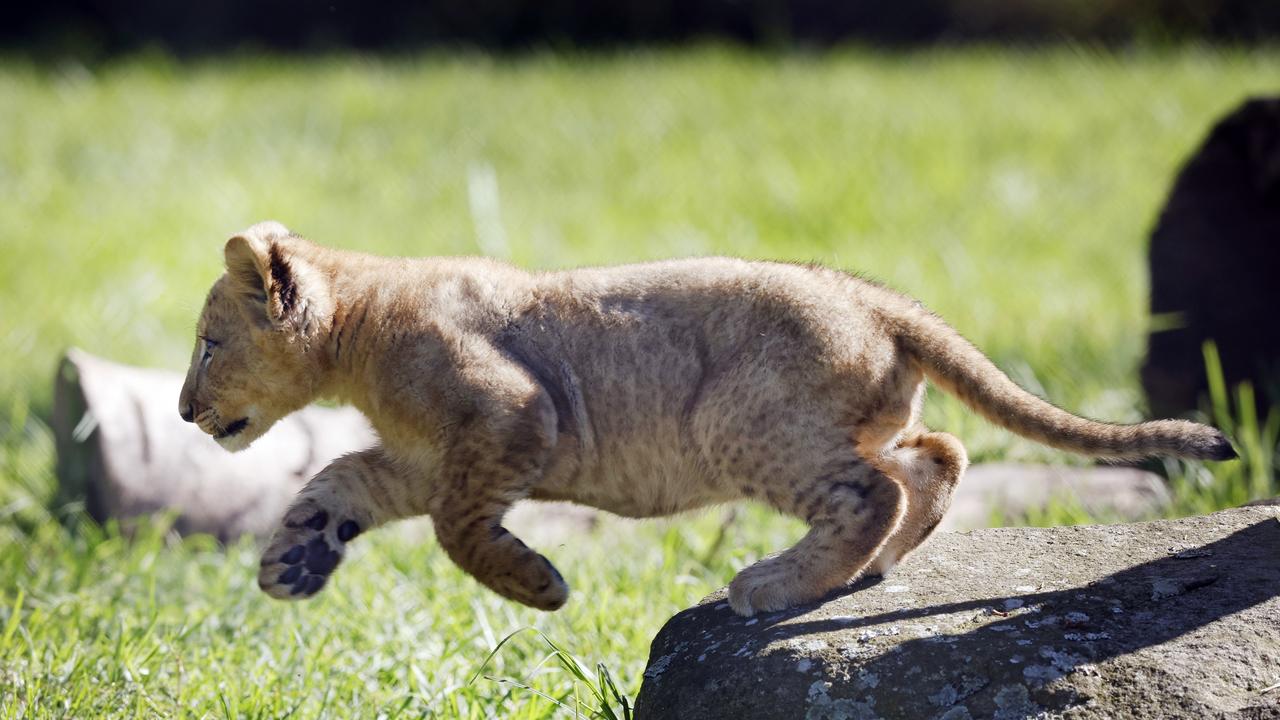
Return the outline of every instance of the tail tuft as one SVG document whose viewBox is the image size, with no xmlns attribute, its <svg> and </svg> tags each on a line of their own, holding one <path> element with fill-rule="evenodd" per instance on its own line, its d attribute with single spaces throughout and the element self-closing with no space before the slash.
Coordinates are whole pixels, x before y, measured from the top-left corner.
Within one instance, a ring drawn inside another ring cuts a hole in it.
<svg viewBox="0 0 1280 720">
<path fill-rule="evenodd" d="M 1159 447 L 1161 451 L 1151 454 L 1167 454 L 1190 459 L 1222 461 L 1234 459 L 1238 456 L 1232 444 L 1224 434 L 1215 428 L 1183 420 L 1161 420 L 1140 424 L 1134 428 L 1150 428 L 1150 431 L 1140 435 L 1144 441 L 1139 444 L 1154 448 Z"/>
<path fill-rule="evenodd" d="M 1238 454 L 1228 439 L 1220 432 L 1214 430 L 1214 436 L 1207 439 L 1203 446 L 1195 449 L 1200 452 L 1199 457 L 1209 460 L 1222 461 L 1236 459 Z"/>
</svg>

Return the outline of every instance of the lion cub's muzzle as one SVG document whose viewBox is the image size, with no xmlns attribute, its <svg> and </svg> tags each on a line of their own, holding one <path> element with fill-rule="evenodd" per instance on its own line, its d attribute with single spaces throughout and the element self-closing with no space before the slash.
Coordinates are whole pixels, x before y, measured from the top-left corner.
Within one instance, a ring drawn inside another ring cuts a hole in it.
<svg viewBox="0 0 1280 720">
<path fill-rule="evenodd" d="M 249 424 L 248 416 L 241 418 L 224 425 L 218 420 L 217 413 L 211 408 L 206 408 L 197 414 L 192 411 L 193 417 L 189 422 L 194 422 L 200 430 L 211 436 L 216 440 L 223 440 L 234 436 L 242 432 Z M 191 408 L 187 405 L 182 416 L 186 419 L 186 411 Z"/>
<path fill-rule="evenodd" d="M 230 423 L 219 433 L 214 435 L 215 439 L 223 439 L 234 436 L 239 433 L 247 427 L 249 422 L 247 418 L 241 418 Z"/>
</svg>

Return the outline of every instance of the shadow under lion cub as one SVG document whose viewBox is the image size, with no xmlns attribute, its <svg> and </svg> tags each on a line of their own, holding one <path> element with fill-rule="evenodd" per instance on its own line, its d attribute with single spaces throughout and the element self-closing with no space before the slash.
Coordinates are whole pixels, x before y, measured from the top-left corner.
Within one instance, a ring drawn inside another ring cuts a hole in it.
<svg viewBox="0 0 1280 720">
<path fill-rule="evenodd" d="M 568 598 L 568 587 L 551 563 L 501 526 L 506 510 L 523 498 L 575 501 L 629 517 L 660 516 L 746 497 L 805 520 L 811 529 L 794 547 L 742 570 L 729 586 L 730 604 L 741 615 L 782 609 L 814 599 L 863 575 L 885 573 L 926 539 L 945 513 L 968 458 L 955 436 L 925 429 L 919 420 L 926 376 L 998 425 L 1048 445 L 1093 456 L 1131 458 L 1157 454 L 1218 460 L 1235 457 L 1230 443 L 1213 428 L 1174 419 L 1122 426 L 1071 415 L 1020 388 L 943 321 L 904 295 L 823 267 L 711 258 L 535 274 L 482 258 L 389 259 L 319 247 L 269 221 L 234 236 L 225 245 L 226 273 L 212 286 L 197 325 L 198 340 L 180 397 L 180 413 L 229 450 L 243 449 L 281 418 L 322 396 L 351 403 L 369 417 L 381 444 L 339 458 L 312 479 L 287 511 L 263 555 L 258 584 L 273 598 L 300 598 L 318 593 L 357 534 L 392 520 L 431 515 L 439 542 L 454 562 L 499 594 L 538 609 L 557 610 Z"/>
</svg>

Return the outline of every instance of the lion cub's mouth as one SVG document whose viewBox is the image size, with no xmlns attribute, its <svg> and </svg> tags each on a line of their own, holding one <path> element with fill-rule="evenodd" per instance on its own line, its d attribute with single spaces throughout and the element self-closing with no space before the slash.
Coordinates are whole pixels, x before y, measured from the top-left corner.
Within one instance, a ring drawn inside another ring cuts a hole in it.
<svg viewBox="0 0 1280 720">
<path fill-rule="evenodd" d="M 242 418 L 232 422 L 227 425 L 219 432 L 213 435 L 215 439 L 219 440 L 234 436 L 241 432 L 248 426 L 249 422 L 248 418 Z"/>
</svg>

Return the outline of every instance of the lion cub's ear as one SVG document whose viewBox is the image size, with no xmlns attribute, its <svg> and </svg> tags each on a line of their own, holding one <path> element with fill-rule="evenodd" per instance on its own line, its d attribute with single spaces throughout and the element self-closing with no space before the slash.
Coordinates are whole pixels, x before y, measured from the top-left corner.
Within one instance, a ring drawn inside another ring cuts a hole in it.
<svg viewBox="0 0 1280 720">
<path fill-rule="evenodd" d="M 271 327 L 295 333 L 305 339 L 316 335 L 332 312 L 332 301 L 328 285 L 322 275 L 295 253 L 289 242 L 290 232 L 280 223 L 267 221 L 255 225 L 229 239 L 224 249 L 227 272 L 233 284 L 242 291 L 249 316 L 263 328 Z"/>
</svg>

